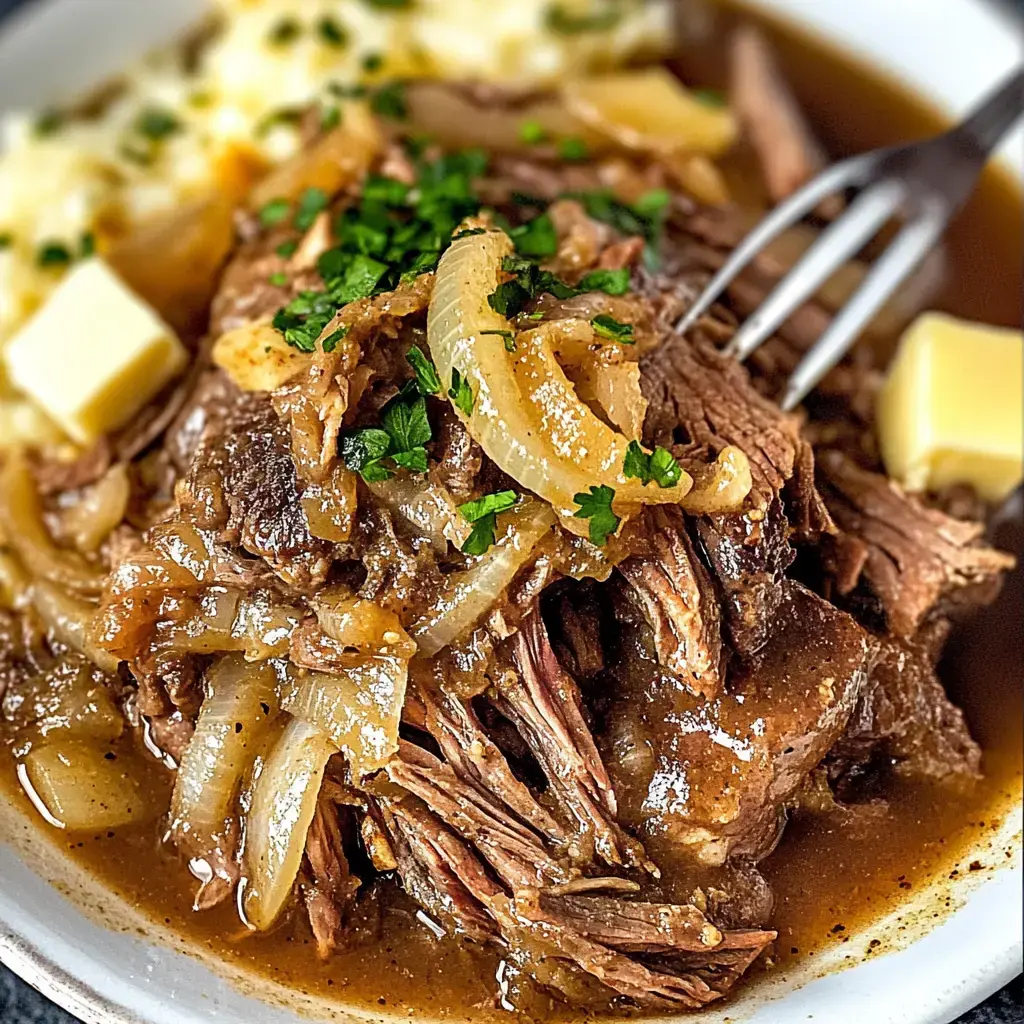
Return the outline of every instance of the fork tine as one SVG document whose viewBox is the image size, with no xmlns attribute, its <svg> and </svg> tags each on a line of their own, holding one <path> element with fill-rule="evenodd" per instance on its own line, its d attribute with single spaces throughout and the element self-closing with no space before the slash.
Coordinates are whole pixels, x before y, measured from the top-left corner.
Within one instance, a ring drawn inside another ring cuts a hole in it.
<svg viewBox="0 0 1024 1024">
<path fill-rule="evenodd" d="M 949 218 L 940 206 L 935 206 L 920 217 L 904 226 L 867 275 L 859 288 L 836 316 L 832 323 L 798 365 L 791 376 L 780 402 L 783 409 L 789 412 L 810 392 L 842 357 L 895 290 L 918 266 L 940 238 Z"/>
<path fill-rule="evenodd" d="M 678 322 L 676 330 L 682 334 L 690 329 L 759 251 L 791 225 L 814 209 L 822 199 L 849 186 L 861 184 L 867 172 L 878 161 L 878 153 L 867 153 L 853 157 L 831 166 L 776 207 L 765 219 L 761 221 L 736 249 L 710 282 L 696 302 Z"/>
<path fill-rule="evenodd" d="M 754 351 L 844 263 L 861 249 L 897 211 L 903 194 L 903 185 L 891 180 L 881 182 L 861 194 L 848 210 L 818 238 L 734 335 L 724 352 L 742 361 Z"/>
</svg>

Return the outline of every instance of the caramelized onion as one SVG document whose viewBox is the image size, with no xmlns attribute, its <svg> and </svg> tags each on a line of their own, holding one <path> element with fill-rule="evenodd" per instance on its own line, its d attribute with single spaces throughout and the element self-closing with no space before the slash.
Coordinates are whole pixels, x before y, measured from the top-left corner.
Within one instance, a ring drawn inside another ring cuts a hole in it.
<svg viewBox="0 0 1024 1024">
<path fill-rule="evenodd" d="M 243 777 L 253 766 L 256 756 L 261 753 L 271 725 L 278 713 L 278 666 L 270 662 L 249 664 L 239 655 L 230 655 L 216 662 L 206 675 L 207 695 L 200 710 L 195 730 L 179 766 L 171 802 L 171 827 L 179 844 L 184 845 L 192 857 L 201 857 L 214 866 L 232 851 L 223 849 Z"/>
<path fill-rule="evenodd" d="M 312 821 L 327 762 L 336 751 L 334 744 L 318 728 L 295 718 L 286 728 L 268 756 L 253 787 L 251 804 L 247 819 L 244 860 L 247 880 L 243 906 L 247 918 L 256 929 L 265 930 L 272 926 L 289 898 L 302 861 L 308 829 Z"/>
<path fill-rule="evenodd" d="M 712 514 L 738 511 L 742 506 L 752 486 L 751 472 L 747 456 L 741 449 L 728 445 L 720 453 L 715 463 L 704 466 L 690 467 L 694 477 L 694 485 L 685 502 L 686 509 L 695 514 Z"/>
<path fill-rule="evenodd" d="M 28 588 L 29 600 L 46 627 L 61 643 L 82 654 L 103 671 L 112 674 L 117 672 L 119 659 L 94 643 L 91 639 L 97 610 L 94 606 L 69 595 L 52 584 L 42 580 L 36 580 Z"/>
<path fill-rule="evenodd" d="M 42 508 L 31 472 L 25 459 L 20 453 L 12 452 L 6 456 L 0 476 L 0 529 L 32 577 L 42 578 L 81 595 L 98 595 L 102 586 L 102 577 L 98 569 L 93 568 L 79 554 L 57 548 L 47 532 L 42 517 Z"/>
<path fill-rule="evenodd" d="M 366 658 L 353 657 L 350 665 L 342 672 L 328 674 L 315 672 L 294 678 L 282 698 L 282 706 L 297 718 L 314 727 L 330 738 L 332 745 L 344 752 L 354 779 L 382 768 L 398 748 L 398 732 L 407 684 L 408 659 L 399 657 L 373 656 Z"/>
<path fill-rule="evenodd" d="M 383 505 L 406 521 L 422 536 L 428 539 L 438 554 L 445 554 L 450 543 L 460 548 L 473 528 L 458 512 L 458 504 L 447 489 L 426 479 L 407 474 L 400 474 L 389 479 L 368 484 L 369 489 Z"/>
<path fill-rule="evenodd" d="M 103 542 L 124 518 L 130 496 L 130 485 L 125 463 L 116 463 L 97 482 L 83 491 L 77 503 L 63 510 L 61 517 L 61 532 L 80 551 L 87 554 L 94 554 Z"/>
<path fill-rule="evenodd" d="M 564 527 L 575 533 L 586 533 L 587 522 L 574 518 L 574 495 L 604 484 L 616 490 L 615 508 L 624 518 L 644 503 L 680 503 L 692 484 L 686 472 L 676 486 L 663 488 L 623 476 L 623 464 L 629 439 L 604 423 L 580 400 L 546 339 L 528 331 L 513 353 L 487 332 L 510 331 L 510 323 L 490 307 L 487 299 L 501 281 L 501 260 L 514 252 L 510 238 L 498 230 L 456 238 L 441 259 L 428 313 L 428 339 L 433 359 L 443 381 L 449 381 L 456 369 L 471 385 L 475 402 L 470 416 L 457 412 L 489 457 L 518 482 L 550 503 L 561 517 Z"/>
<path fill-rule="evenodd" d="M 417 644 L 419 655 L 431 656 L 469 632 L 492 607 L 521 568 L 527 563 L 539 541 L 550 531 L 555 522 L 554 514 L 546 505 L 535 501 L 525 501 L 499 519 L 498 524 L 501 532 L 495 544 L 466 569 L 446 576 L 446 588 L 431 608 L 410 627 L 409 632 Z"/>
</svg>

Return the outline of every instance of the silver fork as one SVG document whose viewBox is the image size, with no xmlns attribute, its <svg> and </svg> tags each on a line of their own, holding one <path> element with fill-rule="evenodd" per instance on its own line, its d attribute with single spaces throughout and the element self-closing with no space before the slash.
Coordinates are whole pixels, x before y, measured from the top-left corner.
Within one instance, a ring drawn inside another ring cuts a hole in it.
<svg viewBox="0 0 1024 1024">
<path fill-rule="evenodd" d="M 884 148 L 849 158 L 830 167 L 775 208 L 739 245 L 676 327 L 682 334 L 690 329 L 762 248 L 832 194 L 851 187 L 862 190 L 845 213 L 829 226 L 737 332 L 725 351 L 742 361 L 749 356 L 846 261 L 855 255 L 894 215 L 903 214 L 904 224 L 857 289 L 791 375 L 779 403 L 788 411 L 798 404 L 837 363 L 892 294 L 937 243 L 951 218 L 965 203 L 990 154 L 1023 111 L 1024 103 L 1024 66 L 1016 71 L 957 126 L 934 138 L 914 144 Z"/>
</svg>

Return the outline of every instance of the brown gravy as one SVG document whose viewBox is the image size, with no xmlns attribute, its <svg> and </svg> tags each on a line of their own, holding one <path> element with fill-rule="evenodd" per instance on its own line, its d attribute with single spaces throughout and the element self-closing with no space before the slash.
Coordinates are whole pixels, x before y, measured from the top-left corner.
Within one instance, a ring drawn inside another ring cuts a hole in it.
<svg viewBox="0 0 1024 1024">
<path fill-rule="evenodd" d="M 862 931 L 932 877 L 949 874 L 964 852 L 997 827 L 1005 810 L 1021 797 L 1023 702 L 1020 667 L 1024 662 L 1019 616 L 1023 575 L 1018 571 L 997 607 L 985 615 L 982 627 L 968 625 L 951 643 L 946 679 L 956 701 L 966 710 L 973 732 L 985 749 L 985 777 L 973 793 L 956 796 L 929 786 L 904 784 L 890 795 L 887 808 L 851 827 L 838 827 L 834 819 L 796 816 L 779 848 L 762 866 L 777 896 L 777 963 L 816 955 Z M 212 958 L 229 960 L 299 990 L 384 1012 L 437 1014 L 453 1020 L 482 1020 L 493 997 L 495 956 L 436 939 L 415 918 L 415 907 L 398 893 L 387 910 L 383 940 L 318 962 L 306 919 L 299 914 L 270 934 L 248 934 L 241 925 L 231 903 L 201 914 L 191 912 L 194 881 L 151 826 L 98 835 L 60 836 L 70 854 L 128 901 L 192 940 Z M 837 156 L 938 131 L 944 123 L 940 114 L 875 72 L 792 29 L 759 18 L 777 46 L 792 84 L 831 152 Z M 1007 173 L 990 168 L 979 191 L 946 238 L 956 276 L 941 305 L 952 313 L 993 323 L 1020 325 L 1023 197 Z M 720 86 L 724 65 L 719 47 L 703 45 L 681 55 L 678 67 L 687 81 Z M 10 797 L 32 813 L 5 755 L 2 772 Z M 716 14 L 723 30 L 745 15 L 727 7 Z M 154 785 L 170 788 L 170 774 L 154 767 Z M 1018 536 L 1000 538 L 1005 546 L 1022 549 Z M 992 858 L 975 864 L 991 868 Z"/>
</svg>

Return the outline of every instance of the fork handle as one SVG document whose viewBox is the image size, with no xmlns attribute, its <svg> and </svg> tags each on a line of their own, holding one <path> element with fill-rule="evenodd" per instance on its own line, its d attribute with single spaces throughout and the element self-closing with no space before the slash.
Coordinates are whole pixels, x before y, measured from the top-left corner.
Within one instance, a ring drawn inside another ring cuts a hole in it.
<svg viewBox="0 0 1024 1024">
<path fill-rule="evenodd" d="M 965 119 L 955 131 L 968 139 L 984 154 L 991 152 L 1024 110 L 1024 67 L 1020 67 L 1001 85 L 990 93 Z"/>
</svg>

